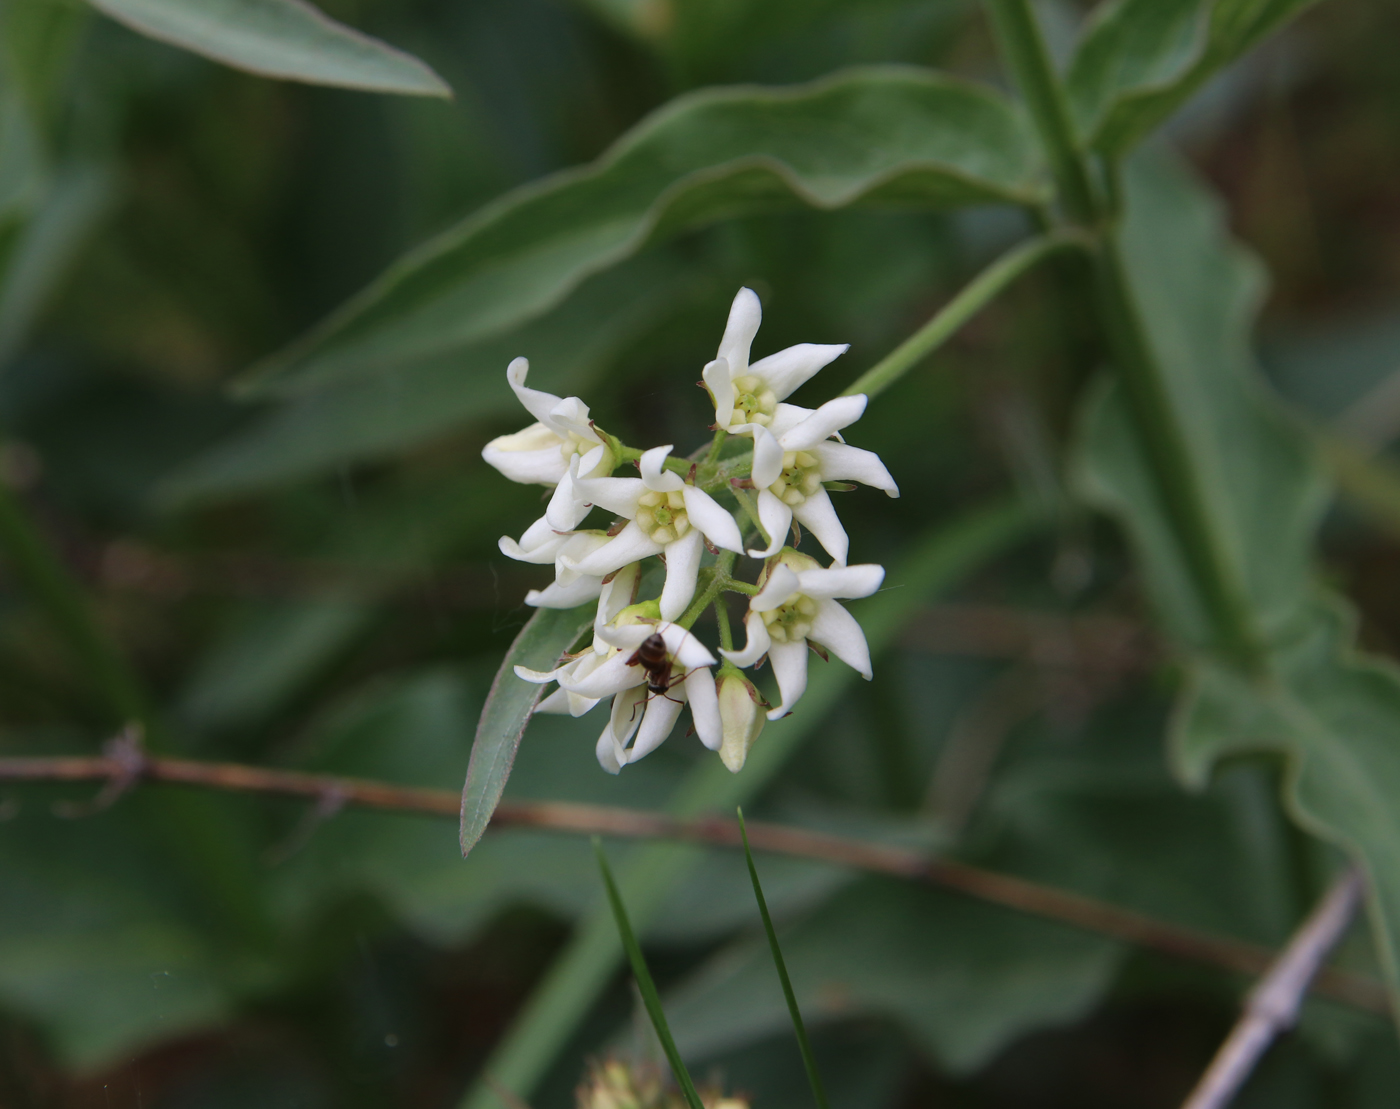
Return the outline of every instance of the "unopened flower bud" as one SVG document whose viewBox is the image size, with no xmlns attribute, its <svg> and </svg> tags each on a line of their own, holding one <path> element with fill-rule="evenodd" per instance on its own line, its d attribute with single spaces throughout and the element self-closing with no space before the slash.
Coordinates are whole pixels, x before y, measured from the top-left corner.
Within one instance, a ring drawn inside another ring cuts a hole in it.
<svg viewBox="0 0 1400 1109">
<path fill-rule="evenodd" d="M 762 729 L 766 719 L 763 700 L 755 686 L 734 667 L 726 665 L 717 680 L 717 691 L 722 732 L 719 754 L 726 767 L 736 774 L 744 765 L 749 751 Z"/>
</svg>

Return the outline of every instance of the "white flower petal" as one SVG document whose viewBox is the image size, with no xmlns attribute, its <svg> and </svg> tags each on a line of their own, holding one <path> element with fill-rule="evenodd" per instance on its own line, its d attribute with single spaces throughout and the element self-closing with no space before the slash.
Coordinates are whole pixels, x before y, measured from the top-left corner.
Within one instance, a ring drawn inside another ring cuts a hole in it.
<svg viewBox="0 0 1400 1109">
<path fill-rule="evenodd" d="M 596 442 L 601 444 L 601 440 L 591 423 L 589 409 L 578 397 L 569 397 L 561 400 L 550 412 L 549 426 L 557 428 L 566 433 L 570 433 L 588 441 Z"/>
<path fill-rule="evenodd" d="M 784 349 L 757 361 L 749 367 L 749 373 L 760 377 L 774 393 L 779 401 L 783 400 L 820 370 L 849 349 L 849 344 L 825 345 L 803 343 Z"/>
<path fill-rule="evenodd" d="M 621 611 L 632 603 L 640 577 L 641 566 L 638 562 L 620 569 L 601 589 L 598 608 L 594 624 L 594 651 L 605 655 L 609 646 L 602 637 L 602 628 L 613 621 Z"/>
<path fill-rule="evenodd" d="M 537 671 L 516 664 L 513 668 L 515 675 L 523 680 L 536 684 L 544 684 L 548 682 L 557 680 L 566 667 L 557 667 L 550 671 Z"/>
<path fill-rule="evenodd" d="M 502 536 L 498 541 L 498 547 L 503 554 L 512 559 L 537 564 L 552 563 L 569 538 L 568 534 L 561 534 L 550 528 L 547 520 L 542 517 L 530 526 L 519 542 L 508 536 Z"/>
<path fill-rule="evenodd" d="M 642 706 L 646 693 L 644 689 L 633 689 L 618 695 L 613 702 L 608 723 L 601 734 L 596 747 L 596 754 L 601 766 L 610 773 L 617 774 L 627 760 L 625 745 L 639 724 L 642 714 Z"/>
<path fill-rule="evenodd" d="M 740 289 L 732 303 L 725 331 L 716 356 L 727 361 L 732 379 L 747 373 L 751 345 L 761 323 L 762 314 L 759 299 L 751 289 L 745 287 Z"/>
<path fill-rule="evenodd" d="M 583 716 L 599 703 L 599 698 L 586 698 L 571 692 L 561 690 L 557 692 L 566 692 L 569 705 L 569 714 L 575 718 Z"/>
<path fill-rule="evenodd" d="M 686 671 L 699 667 L 709 667 L 714 665 L 716 661 L 709 651 L 692 632 L 673 623 L 663 623 L 656 629 L 666 642 L 668 652 L 679 665 Z"/>
<path fill-rule="evenodd" d="M 748 556 L 756 558 L 767 558 L 777 553 L 786 544 L 792 520 L 792 509 L 769 490 L 763 488 L 758 495 L 759 522 L 770 537 L 768 547 L 762 551 L 752 550 L 747 551 Z"/>
<path fill-rule="evenodd" d="M 798 451 L 807 450 L 830 437 L 834 433 L 858 420 L 866 408 L 868 397 L 862 393 L 854 396 L 837 397 L 821 406 L 799 424 L 781 435 L 779 441 L 785 451 Z"/>
<path fill-rule="evenodd" d="M 571 609 L 595 599 L 600 595 L 602 588 L 602 577 L 582 575 L 574 575 L 572 580 L 565 584 L 556 581 L 543 590 L 528 590 L 525 599 L 525 604 L 532 607 L 551 609 Z"/>
<path fill-rule="evenodd" d="M 706 747 L 711 750 L 718 750 L 723 740 L 723 730 L 715 680 L 709 669 L 696 669 L 686 676 L 684 685 L 696 733 Z"/>
<path fill-rule="evenodd" d="M 534 710 L 536 714 L 570 714 L 569 693 L 561 688 L 554 691 L 540 701 Z"/>
<path fill-rule="evenodd" d="M 716 407 L 716 424 L 722 428 L 727 428 L 733 419 L 735 392 L 732 383 L 732 377 L 727 360 L 719 358 L 706 364 L 702 372 L 702 378 L 710 391 Z"/>
<path fill-rule="evenodd" d="M 817 613 L 813 620 L 809 638 L 828 649 L 840 659 L 857 671 L 867 680 L 872 679 L 872 666 L 867 642 L 859 623 L 850 613 L 834 600 L 827 600 L 819 603 Z"/>
<path fill-rule="evenodd" d="M 683 495 L 686 511 L 692 525 L 717 546 L 738 553 L 743 553 L 742 536 L 733 516 L 704 491 L 689 485 L 683 487 Z"/>
<path fill-rule="evenodd" d="M 740 651 L 721 649 L 720 654 L 739 667 L 746 668 L 753 666 L 770 648 L 771 640 L 767 627 L 760 613 L 752 611 L 745 617 L 745 626 L 747 638 L 745 647 Z"/>
<path fill-rule="evenodd" d="M 795 405 L 779 403 L 768 427 L 769 432 L 774 436 L 779 439 L 814 414 L 815 410 Z"/>
<path fill-rule="evenodd" d="M 636 513 L 639 498 L 647 491 L 644 484 L 640 478 L 609 477 L 596 478 L 579 478 L 574 481 L 575 495 L 583 502 L 601 507 L 615 515 L 631 519 Z"/>
<path fill-rule="evenodd" d="M 680 713 L 685 696 L 683 687 L 677 686 L 667 694 L 650 694 L 634 745 L 628 750 L 626 760 L 629 764 L 638 761 L 657 747 L 669 736 Z"/>
<path fill-rule="evenodd" d="M 622 764 L 619 760 L 611 722 L 609 722 L 602 731 L 595 747 L 595 754 L 600 765 L 608 774 L 619 775 Z"/>
<path fill-rule="evenodd" d="M 660 492 L 669 492 L 681 489 L 684 483 L 680 475 L 664 469 L 664 465 L 673 447 L 668 445 L 650 449 L 640 457 L 639 466 L 643 482 L 648 490 Z"/>
<path fill-rule="evenodd" d="M 743 425 L 753 430 L 753 451 L 751 473 L 751 479 L 757 488 L 766 488 L 778 480 L 782 473 L 783 449 L 778 440 L 769 430 L 758 425 Z"/>
<path fill-rule="evenodd" d="M 799 592 L 800 578 L 790 567 L 782 562 L 773 567 L 761 591 L 750 599 L 750 609 L 755 612 L 771 611 L 785 603 Z"/>
<path fill-rule="evenodd" d="M 542 424 L 534 424 L 520 432 L 492 439 L 482 450 L 482 458 L 510 480 L 518 483 L 553 485 L 559 482 L 567 472 L 567 464 L 561 450 L 562 440 Z M 540 442 L 547 435 L 548 441 Z"/>
<path fill-rule="evenodd" d="M 785 643 L 772 643 L 768 653 L 782 698 L 781 704 L 768 712 L 768 720 L 776 720 L 788 714 L 806 690 L 809 647 L 804 639 Z"/>
<path fill-rule="evenodd" d="M 569 586 L 582 576 L 572 568 L 573 564 L 605 546 L 610 541 L 606 534 L 595 531 L 566 532 L 563 543 L 556 552 L 555 582 L 562 587 Z M 601 575 L 594 575 L 601 580 Z"/>
<path fill-rule="evenodd" d="M 868 597 L 878 590 L 884 579 L 885 571 L 883 567 L 875 564 L 857 564 L 859 565 L 806 570 L 798 572 L 799 592 L 816 599 L 841 598 L 852 599 Z"/>
<path fill-rule="evenodd" d="M 653 622 L 638 622 L 621 627 L 605 626 L 596 630 L 597 634 L 609 644 L 618 649 L 628 656 L 637 649 L 644 640 L 664 626 Z"/>
<path fill-rule="evenodd" d="M 853 481 L 885 491 L 891 497 L 899 497 L 899 488 L 878 455 L 873 452 L 833 441 L 825 441 L 808 448 L 819 458 L 822 480 L 835 481 Z"/>
<path fill-rule="evenodd" d="M 529 367 L 528 358 L 518 357 L 510 362 L 507 371 L 507 379 L 518 400 L 535 419 L 556 433 L 562 440 L 567 434 L 567 430 L 556 426 L 553 417 L 553 411 L 561 402 L 561 398 L 555 395 L 526 387 L 525 382 Z"/>
<path fill-rule="evenodd" d="M 561 671 L 556 678 L 562 688 L 585 697 L 600 699 L 641 684 L 645 679 L 645 672 L 640 665 L 628 665 L 629 653 L 622 651 L 604 661 L 592 671 L 576 677 Z"/>
<path fill-rule="evenodd" d="M 685 535 L 665 546 L 666 576 L 660 600 L 660 615 L 666 620 L 675 620 L 681 616 L 694 598 L 698 573 L 703 549 L 702 536 L 698 529 L 693 528 Z"/>
<path fill-rule="evenodd" d="M 840 521 L 827 490 L 819 488 L 815 493 L 807 496 L 803 503 L 793 508 L 793 514 L 800 524 L 808 530 L 831 556 L 836 564 L 844 566 L 848 554 L 849 539 Z"/>
<path fill-rule="evenodd" d="M 644 533 L 633 520 L 604 545 L 583 559 L 574 560 L 565 555 L 560 556 L 561 565 L 582 574 L 604 577 L 631 563 L 662 552 L 663 547 Z"/>
</svg>

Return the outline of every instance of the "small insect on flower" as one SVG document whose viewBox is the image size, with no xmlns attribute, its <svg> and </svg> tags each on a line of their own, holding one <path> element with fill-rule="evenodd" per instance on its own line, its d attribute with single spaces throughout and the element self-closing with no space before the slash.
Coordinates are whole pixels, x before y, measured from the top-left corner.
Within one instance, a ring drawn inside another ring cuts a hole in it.
<svg viewBox="0 0 1400 1109">
<path fill-rule="evenodd" d="M 672 677 L 673 663 L 668 653 L 666 643 L 661 635 L 654 633 L 644 640 L 626 663 L 630 666 L 640 666 L 646 675 L 646 684 L 648 691 L 654 695 L 665 695 L 671 688 L 685 677 L 684 672 Z"/>
</svg>

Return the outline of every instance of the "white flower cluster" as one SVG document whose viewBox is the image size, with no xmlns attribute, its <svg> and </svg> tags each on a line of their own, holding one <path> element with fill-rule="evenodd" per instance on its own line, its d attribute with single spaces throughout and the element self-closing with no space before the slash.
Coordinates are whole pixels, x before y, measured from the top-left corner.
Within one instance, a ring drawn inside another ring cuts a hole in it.
<svg viewBox="0 0 1400 1109">
<path fill-rule="evenodd" d="M 672 458 L 669 444 L 639 452 L 595 426 L 583 401 L 527 388 L 528 361 L 517 357 L 507 369 L 508 382 L 537 423 L 487 444 L 483 458 L 512 481 L 554 487 L 544 514 L 517 540 L 503 536 L 499 549 L 512 559 L 555 566 L 554 583 L 525 597 L 530 606 L 568 609 L 597 600 L 592 645 L 548 672 L 515 668 L 524 681 L 558 684 L 538 710 L 581 715 L 611 696 L 611 714 L 596 747 L 600 764 L 613 774 L 665 741 L 687 702 L 700 740 L 737 772 L 763 725 L 767 703 L 740 670 L 771 659 L 782 702 L 765 717 L 773 721 L 791 712 L 807 685 L 807 649 L 828 650 L 869 679 L 872 667 L 863 631 L 837 600 L 867 597 L 880 587 L 885 571 L 878 565 L 846 565 L 849 543 L 828 491 L 852 480 L 898 496 L 898 488 L 877 454 L 845 444 L 838 433 L 864 414 L 865 395 L 839 397 L 814 410 L 785 403 L 785 398 L 848 348 L 801 343 L 749 364 L 750 349 L 762 319 L 758 297 L 746 287 L 736 295 L 716 358 L 703 368 L 703 383 L 715 407 L 714 440 L 686 460 Z M 747 595 L 746 646 L 732 649 L 724 592 Z M 715 605 L 723 664 L 689 630 L 711 604 Z M 645 561 L 654 555 L 665 561 L 664 585 L 655 599 L 637 601 Z M 833 560 L 829 567 L 785 544 L 798 525 L 805 527 Z M 764 561 L 755 585 L 731 576 L 738 555 Z M 580 527 L 595 506 L 615 517 L 606 531 Z M 612 476 L 618 467 L 631 463 L 641 476 Z M 711 494 L 735 501 L 734 513 Z"/>
</svg>

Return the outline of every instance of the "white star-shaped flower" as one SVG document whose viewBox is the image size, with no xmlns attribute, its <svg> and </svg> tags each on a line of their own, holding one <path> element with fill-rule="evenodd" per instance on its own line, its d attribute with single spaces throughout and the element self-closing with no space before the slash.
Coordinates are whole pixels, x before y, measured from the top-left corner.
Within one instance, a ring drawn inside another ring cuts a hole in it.
<svg viewBox="0 0 1400 1109">
<path fill-rule="evenodd" d="M 868 646 L 860 625 L 834 598 L 864 598 L 874 593 L 883 581 L 884 569 L 876 564 L 824 569 L 807 556 L 787 550 L 771 568 L 760 592 L 752 598 L 745 622 L 747 641 L 743 651 L 720 651 L 726 658 L 740 667 L 753 666 L 765 653 L 770 658 L 783 702 L 767 714 L 774 721 L 790 712 L 807 687 L 808 640 L 829 650 L 868 680 L 873 676 Z"/>
<path fill-rule="evenodd" d="M 704 539 L 727 550 L 743 553 L 742 537 L 732 516 L 706 493 L 682 480 L 680 475 L 663 468 L 672 447 L 664 445 L 645 452 L 639 461 L 641 478 L 580 478 L 575 484 L 578 496 L 629 521 L 611 541 L 581 559 L 560 553 L 558 564 L 581 574 L 603 577 L 622 567 L 652 555 L 665 555 L 667 571 L 660 602 L 660 614 L 665 621 L 681 617 L 694 595 Z"/>
<path fill-rule="evenodd" d="M 585 456 L 574 455 L 570 461 L 568 471 L 556 487 L 544 515 L 530 526 L 518 541 L 503 535 L 497 543 L 501 552 L 512 559 L 540 565 L 554 563 L 556 570 L 556 582 L 544 591 L 530 591 L 525 602 L 535 607 L 572 608 L 598 596 L 603 584 L 602 575 L 581 575 L 560 558 L 581 559 L 606 544 L 609 538 L 600 531 L 573 531 L 592 507 L 578 497 L 578 475 L 581 467 L 593 467 L 603 447 L 596 447 Z"/>
<path fill-rule="evenodd" d="M 750 348 L 761 322 L 761 307 L 757 295 L 750 289 L 741 287 L 732 304 L 726 328 L 716 358 L 704 368 L 702 376 L 715 405 L 717 427 L 742 435 L 749 426 L 769 426 L 781 410 L 793 407 L 780 403 L 817 372 L 847 350 L 849 345 L 796 344 L 749 365 Z"/>
<path fill-rule="evenodd" d="M 770 557 L 784 546 L 793 518 L 813 534 L 838 565 L 845 565 L 849 541 L 823 481 L 853 481 L 884 490 L 890 497 L 899 497 L 898 487 L 877 454 L 830 439 L 840 430 L 861 417 L 869 398 L 860 394 L 833 399 L 812 412 L 785 405 L 771 426 L 752 428 L 754 442 L 751 480 L 758 489 L 759 521 L 771 540 L 766 550 L 747 552 L 754 557 Z"/>
<path fill-rule="evenodd" d="M 522 667 L 515 667 L 516 674 L 532 682 L 542 683 L 564 679 L 574 682 L 588 676 L 608 658 L 618 653 L 618 649 L 604 638 L 604 630 L 634 601 L 641 570 L 639 563 L 624 568 L 602 584 L 598 592 L 598 606 L 594 624 L 594 638 L 592 648 L 570 657 L 551 672 L 532 671 Z M 584 697 L 561 686 L 540 701 L 535 711 L 545 713 L 566 713 L 578 717 L 592 709 L 600 698 Z M 537 595 L 532 590 L 525 601 L 544 607 L 566 607 L 562 605 L 544 605 L 530 598 Z"/>
<path fill-rule="evenodd" d="M 516 675 L 530 682 L 557 681 L 567 700 L 576 698 L 585 711 L 604 697 L 614 697 L 610 718 L 599 739 L 596 750 L 600 764 L 611 773 L 651 752 L 669 736 L 684 704 L 689 703 L 697 735 L 710 750 L 718 750 L 722 741 L 722 728 L 715 682 L 711 669 L 717 661 L 692 634 L 674 623 L 643 621 L 601 629 L 612 650 L 604 657 L 591 652 L 551 672 L 536 672 L 517 666 Z M 665 648 L 660 665 L 652 672 L 641 662 L 641 647 L 653 636 L 658 636 Z"/>
<path fill-rule="evenodd" d="M 570 461 L 575 455 L 587 454 L 599 446 L 604 448 L 593 468 L 582 472 L 589 475 L 610 473 L 616 463 L 604 440 L 592 426 L 588 407 L 577 397 L 563 398 L 524 386 L 530 363 L 524 357 L 514 359 L 508 366 L 507 379 L 518 399 L 537 422 L 518 432 L 493 439 L 483 448 L 482 458 L 509 479 L 524 484 L 557 485 L 568 474 Z"/>
</svg>

